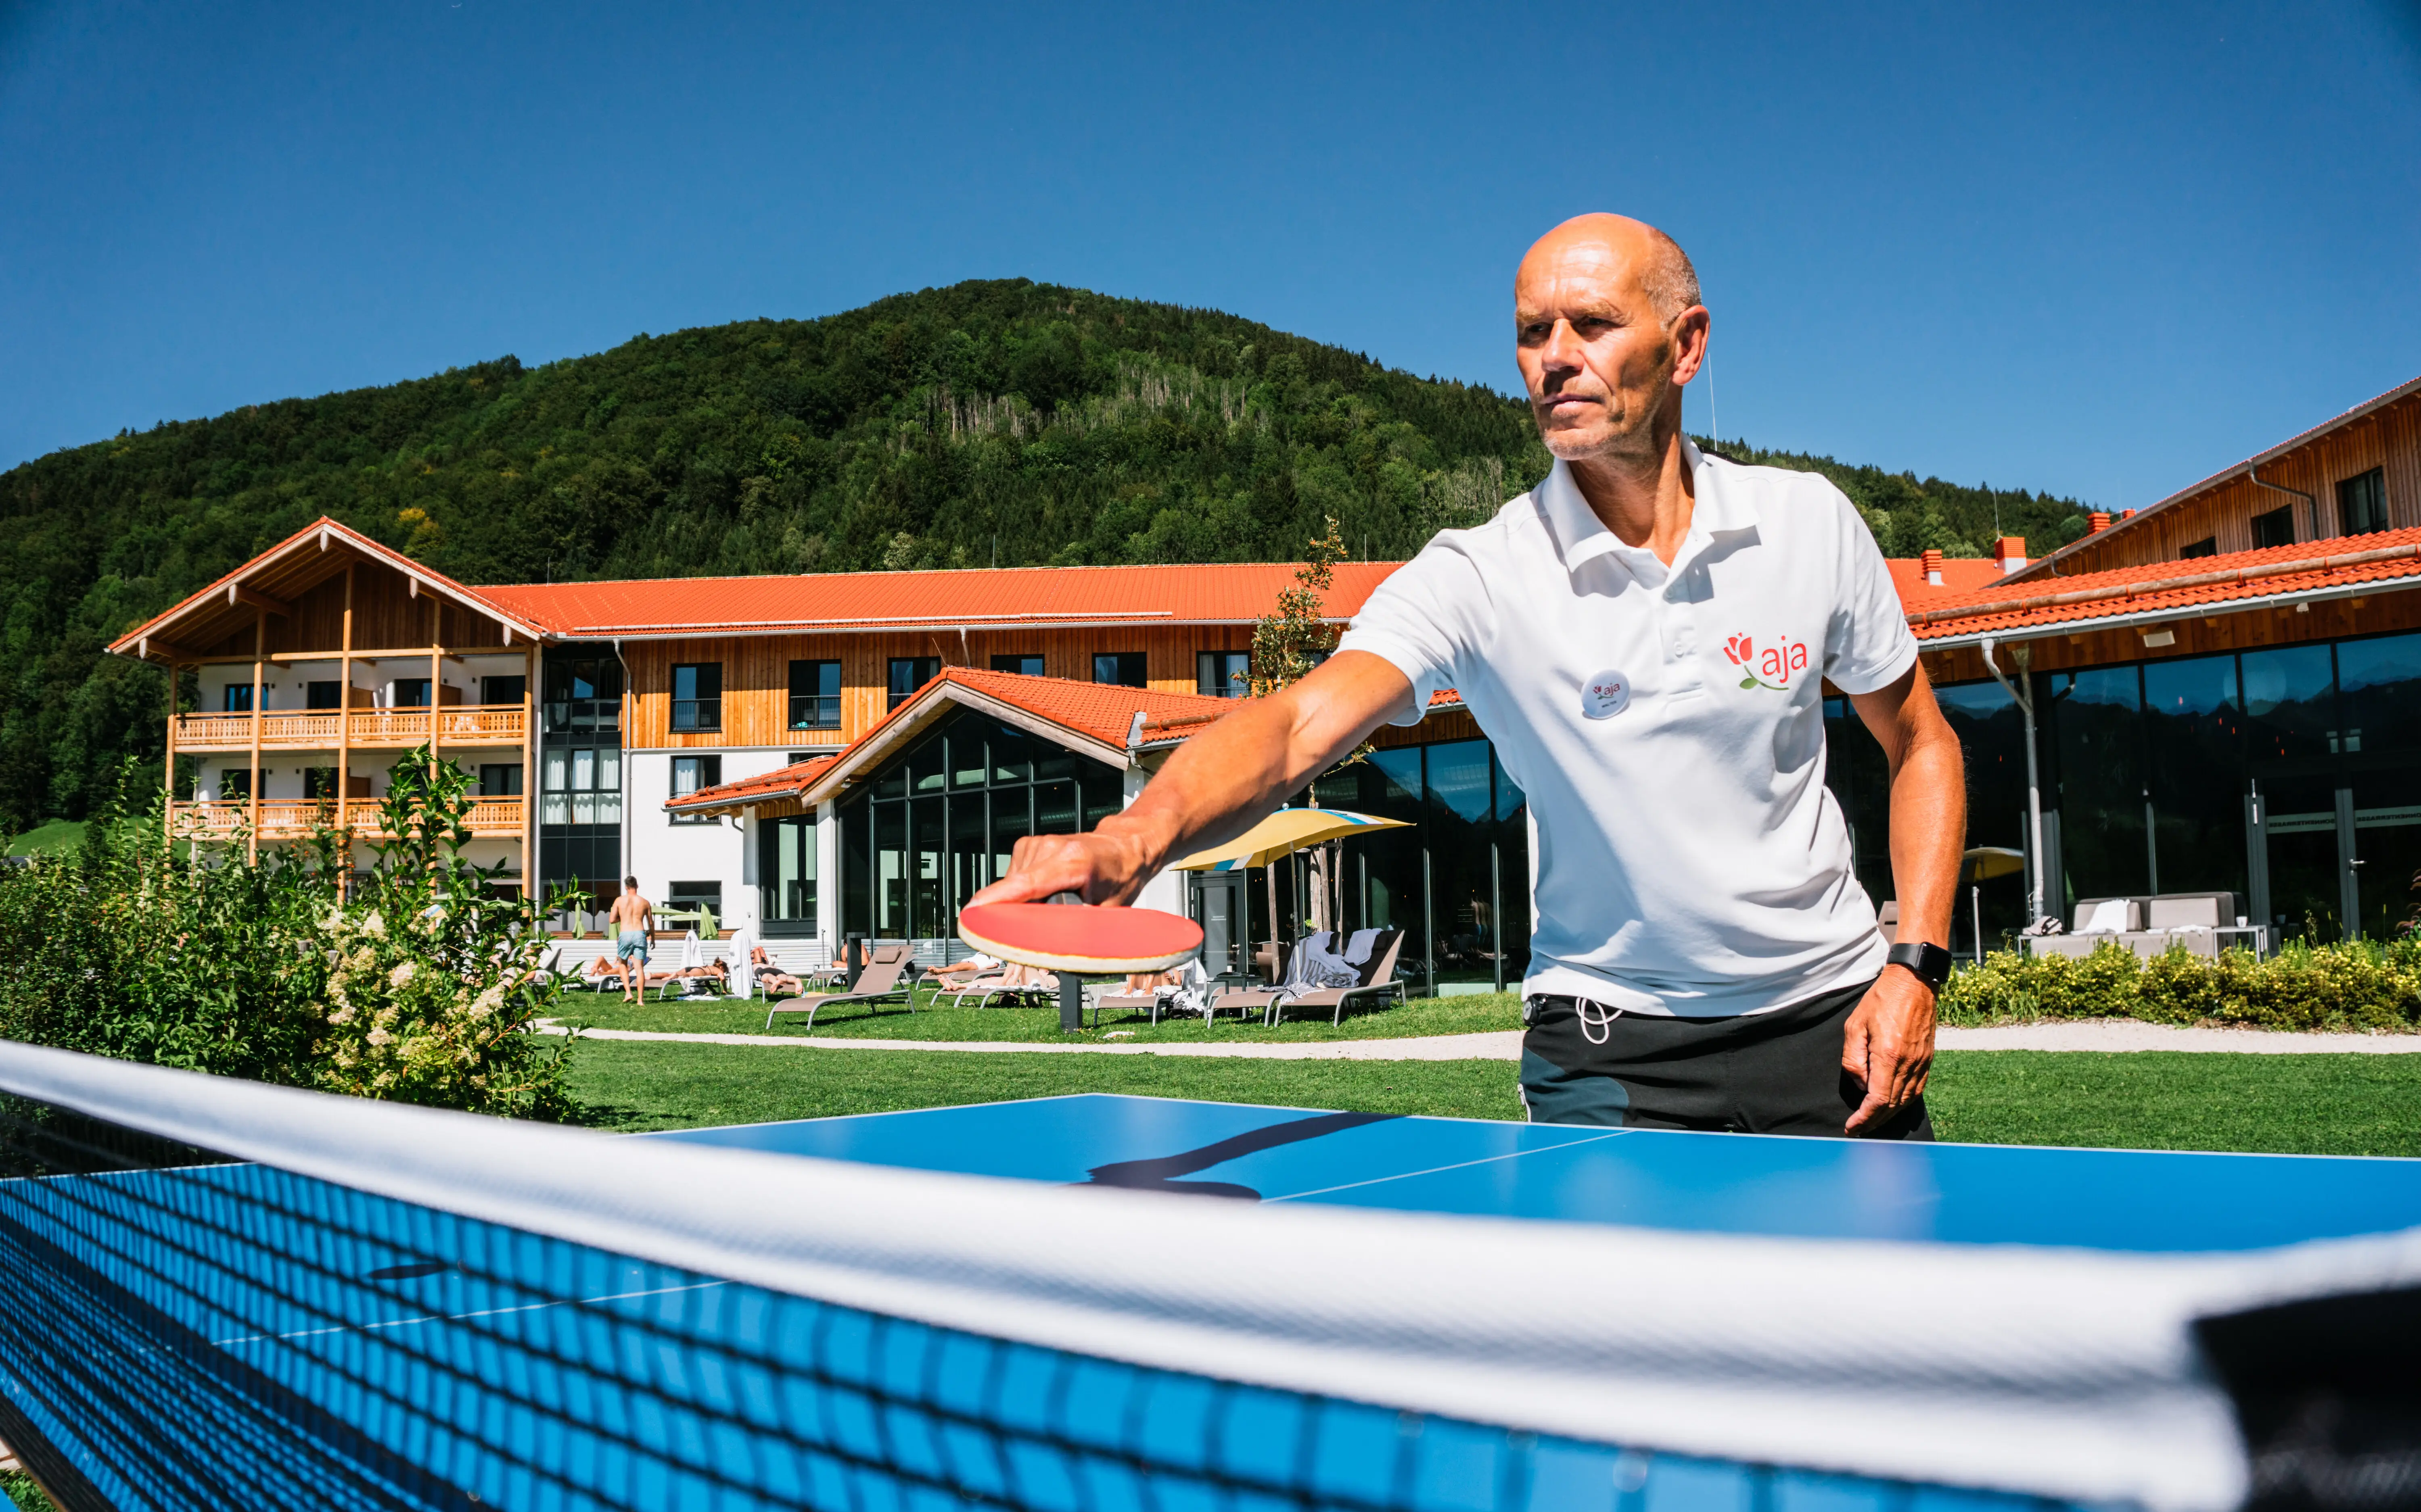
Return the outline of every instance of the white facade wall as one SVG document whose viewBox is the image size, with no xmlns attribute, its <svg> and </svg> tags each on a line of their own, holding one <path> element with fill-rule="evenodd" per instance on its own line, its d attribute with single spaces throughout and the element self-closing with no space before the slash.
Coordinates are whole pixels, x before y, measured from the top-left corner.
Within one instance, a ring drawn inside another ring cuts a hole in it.
<svg viewBox="0 0 2421 1512">
<path fill-rule="evenodd" d="M 754 824 L 728 817 L 703 820 L 677 819 L 663 809 L 670 796 L 674 756 L 721 755 L 721 781 L 728 783 L 764 774 L 789 764 L 786 750 L 687 748 L 679 751 L 641 750 L 625 753 L 626 828 L 625 872 L 639 877 L 642 894 L 660 903 L 666 901 L 673 881 L 721 882 L 723 902 L 717 915 L 726 927 L 758 928 L 760 903 L 757 888 Z"/>
</svg>

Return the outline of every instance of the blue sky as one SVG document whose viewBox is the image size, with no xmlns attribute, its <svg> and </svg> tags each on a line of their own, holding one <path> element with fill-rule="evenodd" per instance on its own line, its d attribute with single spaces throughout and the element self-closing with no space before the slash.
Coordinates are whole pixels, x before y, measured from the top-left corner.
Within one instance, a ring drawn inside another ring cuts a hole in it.
<svg viewBox="0 0 2421 1512">
<path fill-rule="evenodd" d="M 509 352 L 534 364 L 694 324 L 832 313 L 903 288 L 1009 274 L 1232 311 L 1411 368 L 1512 388 L 1509 272 L 1529 239 L 1568 213 L 1611 208 L 1658 222 L 1693 252 L 1714 312 L 1713 424 L 1760 444 L 2138 507 L 2421 371 L 2421 0 L 2186 6 L 1216 7 L 615 7 L 400 0 L 371 6 L 0 5 L 0 466 L 117 431 L 275 397 L 390 382 Z M 1694 386 L 1691 428 L 1711 423 Z"/>
</svg>

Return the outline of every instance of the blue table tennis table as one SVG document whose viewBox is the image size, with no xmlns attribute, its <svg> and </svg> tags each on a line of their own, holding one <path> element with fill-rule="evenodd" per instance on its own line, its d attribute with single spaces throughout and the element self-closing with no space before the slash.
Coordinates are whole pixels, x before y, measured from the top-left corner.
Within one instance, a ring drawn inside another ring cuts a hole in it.
<svg viewBox="0 0 2421 1512">
<path fill-rule="evenodd" d="M 1396 1413 L 1216 1386 L 872 1316 L 460 1217 L 255 1164 L 0 1181 L 0 1431 L 79 1488 L 74 1512 L 226 1504 L 395 1509 L 994 1505 L 1124 1508 L 1230 1505 L 1509 1509 L 1597 1504 L 1615 1512 L 2027 1512 L 2039 1499 L 1663 1457 L 1627 1483 L 1620 1446 L 1560 1444 L 1440 1424 L 1410 1454 Z M 2421 1225 L 2421 1161 L 1879 1144 L 1514 1124 L 1089 1095 L 635 1136 L 898 1168 L 1188 1194 L 1209 1201 L 1320 1204 L 1724 1234 L 2068 1246 L 2133 1253 L 2242 1252 Z M 1254 1458 L 1257 1443 L 1292 1443 L 1307 1420 L 1367 1457 Z"/>
<path fill-rule="evenodd" d="M 2127 1252 L 2234 1252 L 2421 1225 L 2421 1161 L 1894 1143 L 1764 1137 L 1323 1112 L 1098 1094 L 952 1108 L 687 1130 L 647 1136 L 923 1170 L 1239 1198 L 1766 1236 L 2072 1246 Z"/>
</svg>

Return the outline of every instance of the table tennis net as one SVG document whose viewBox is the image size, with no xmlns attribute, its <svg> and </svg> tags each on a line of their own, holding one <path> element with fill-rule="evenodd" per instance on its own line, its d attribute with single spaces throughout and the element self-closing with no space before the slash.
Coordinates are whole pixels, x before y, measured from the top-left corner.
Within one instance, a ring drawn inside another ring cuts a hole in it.
<svg viewBox="0 0 2421 1512">
<path fill-rule="evenodd" d="M 1067 1508 L 1610 1509 L 1614 1512 L 1929 1512 L 2055 1504 L 2031 1498 L 1657 1453 L 1650 1446 L 1586 1442 L 1039 1347 L 726 1278 L 199 1148 L 152 1130 L 25 1097 L 0 1098 L 0 1434 L 66 1512 L 184 1507 L 411 1508 Z"/>
</svg>

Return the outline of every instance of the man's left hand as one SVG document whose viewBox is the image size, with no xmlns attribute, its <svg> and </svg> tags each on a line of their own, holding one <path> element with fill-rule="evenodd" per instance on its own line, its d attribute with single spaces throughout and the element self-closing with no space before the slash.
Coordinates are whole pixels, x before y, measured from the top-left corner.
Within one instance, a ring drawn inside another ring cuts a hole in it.
<svg viewBox="0 0 2421 1512">
<path fill-rule="evenodd" d="M 1842 1066 L 1865 1089 L 1865 1099 L 1847 1120 L 1846 1132 L 1855 1136 L 1870 1125 L 1878 1125 L 1923 1094 L 1933 1055 L 1936 1014 L 1934 993 L 1922 980 L 1901 966 L 1887 966 L 1846 1022 Z"/>
</svg>

